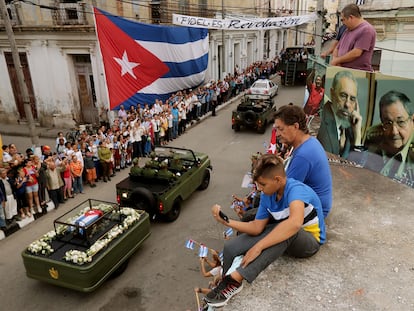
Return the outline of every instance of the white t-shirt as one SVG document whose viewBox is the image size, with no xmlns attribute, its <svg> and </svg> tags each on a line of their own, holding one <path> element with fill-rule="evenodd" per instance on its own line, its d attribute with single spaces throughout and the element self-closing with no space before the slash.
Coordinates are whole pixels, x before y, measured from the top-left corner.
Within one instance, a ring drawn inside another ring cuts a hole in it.
<svg viewBox="0 0 414 311">
<path fill-rule="evenodd" d="M 212 276 L 214 276 L 214 277 L 222 274 L 223 270 L 222 266 L 218 266 L 216 267 L 215 267 L 209 271 Z"/>
</svg>

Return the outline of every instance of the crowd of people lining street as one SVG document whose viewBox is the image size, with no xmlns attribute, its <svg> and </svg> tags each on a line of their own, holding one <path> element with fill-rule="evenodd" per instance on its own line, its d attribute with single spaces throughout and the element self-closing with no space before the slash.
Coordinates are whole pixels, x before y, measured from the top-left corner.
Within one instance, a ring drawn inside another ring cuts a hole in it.
<svg viewBox="0 0 414 311">
<path fill-rule="evenodd" d="M 107 182 L 119 171 L 131 165 L 134 158 L 148 157 L 155 146 L 167 144 L 184 133 L 189 125 L 200 120 L 203 115 L 211 112 L 212 117 L 216 115 L 216 107 L 222 104 L 246 89 L 259 77 L 268 76 L 275 73 L 278 60 L 277 56 L 274 60 L 256 62 L 242 71 L 236 66 L 234 73 L 230 74 L 221 81 L 212 81 L 196 89 L 182 90 L 174 94 L 166 101 L 157 100 L 153 103 L 137 104 L 126 108 L 122 105 L 115 112 L 115 118 L 110 118 L 105 110 L 101 115 L 101 126 L 93 134 L 83 130 L 76 141 L 67 141 L 63 132 L 58 134 L 55 146 L 41 146 L 41 154 L 35 154 L 33 148 L 28 148 L 24 151 L 18 150 L 13 142 L 6 142 L 2 147 L 3 158 L 0 164 L 0 199 L 2 203 L 0 210 L 0 226 L 3 231 L 18 221 L 45 213 L 48 201 L 53 201 L 55 209 L 78 194 L 83 194 L 88 188 L 84 186 L 96 187 L 100 181 Z"/>
</svg>

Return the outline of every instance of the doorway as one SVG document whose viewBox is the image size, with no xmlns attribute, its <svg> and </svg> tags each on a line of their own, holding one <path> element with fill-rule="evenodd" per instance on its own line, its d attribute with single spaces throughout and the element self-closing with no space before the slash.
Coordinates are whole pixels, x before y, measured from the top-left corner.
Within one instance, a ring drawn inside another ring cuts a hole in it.
<svg viewBox="0 0 414 311">
<path fill-rule="evenodd" d="M 99 115 L 97 107 L 95 105 L 96 99 L 96 95 L 94 82 L 91 63 L 90 56 L 89 54 L 81 54 L 77 55 L 73 55 L 78 91 L 80 107 L 80 116 L 76 119 L 77 123 L 90 124 L 95 125 L 99 124 Z"/>
<path fill-rule="evenodd" d="M 11 52 L 6 52 L 4 53 L 9 75 L 15 101 L 15 104 L 19 114 L 19 121 L 26 121 L 27 119 L 26 114 L 24 108 L 23 93 L 20 89 L 16 69 L 14 65 L 12 54 Z M 29 100 L 34 120 L 37 120 L 38 118 L 35 99 L 31 77 L 26 53 L 22 52 L 19 55 L 24 77 L 28 91 L 29 95 Z"/>
</svg>

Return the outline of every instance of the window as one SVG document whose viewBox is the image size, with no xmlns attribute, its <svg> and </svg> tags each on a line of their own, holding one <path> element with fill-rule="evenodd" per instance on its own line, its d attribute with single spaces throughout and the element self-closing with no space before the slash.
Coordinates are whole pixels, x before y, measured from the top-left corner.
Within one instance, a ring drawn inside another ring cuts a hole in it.
<svg viewBox="0 0 414 311">
<path fill-rule="evenodd" d="M 56 2 L 58 9 L 54 13 L 54 19 L 57 25 L 86 25 L 87 23 L 85 12 L 85 3 L 81 3 L 77 1 L 73 0 L 64 0 Z"/>
<path fill-rule="evenodd" d="M 151 13 L 152 23 L 155 24 L 160 24 L 161 22 L 161 6 L 160 1 L 152 1 L 151 4 Z"/>
</svg>

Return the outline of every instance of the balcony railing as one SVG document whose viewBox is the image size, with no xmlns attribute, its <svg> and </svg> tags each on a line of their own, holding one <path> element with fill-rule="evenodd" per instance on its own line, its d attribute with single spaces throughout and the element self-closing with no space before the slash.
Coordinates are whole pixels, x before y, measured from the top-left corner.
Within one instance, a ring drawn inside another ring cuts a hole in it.
<svg viewBox="0 0 414 311">
<path fill-rule="evenodd" d="M 88 23 L 86 18 L 85 9 L 86 3 L 80 3 L 82 2 L 74 3 L 61 3 L 57 2 L 56 6 L 59 8 L 51 14 L 53 14 L 54 23 L 57 25 L 87 25 Z"/>
</svg>

